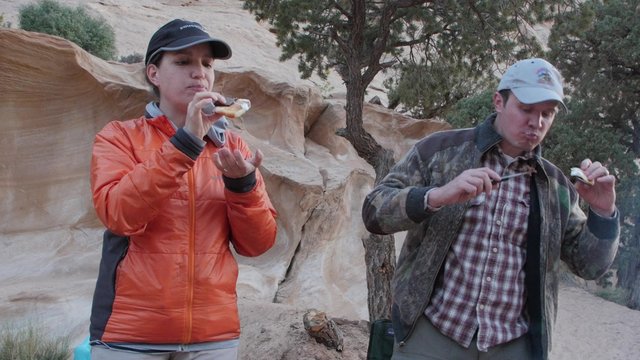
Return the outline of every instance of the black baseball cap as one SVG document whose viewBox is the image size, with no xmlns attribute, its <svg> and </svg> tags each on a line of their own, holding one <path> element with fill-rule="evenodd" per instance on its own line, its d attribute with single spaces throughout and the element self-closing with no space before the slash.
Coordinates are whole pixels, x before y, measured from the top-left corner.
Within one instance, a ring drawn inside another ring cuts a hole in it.
<svg viewBox="0 0 640 360">
<path fill-rule="evenodd" d="M 150 39 L 145 57 L 145 66 L 152 62 L 159 53 L 166 51 L 176 51 L 187 48 L 191 46 L 207 42 L 211 45 L 213 57 L 217 59 L 229 59 L 231 56 L 231 50 L 228 44 L 221 40 L 213 38 L 209 35 L 199 23 L 178 19 L 174 19 L 158 29 Z"/>
</svg>

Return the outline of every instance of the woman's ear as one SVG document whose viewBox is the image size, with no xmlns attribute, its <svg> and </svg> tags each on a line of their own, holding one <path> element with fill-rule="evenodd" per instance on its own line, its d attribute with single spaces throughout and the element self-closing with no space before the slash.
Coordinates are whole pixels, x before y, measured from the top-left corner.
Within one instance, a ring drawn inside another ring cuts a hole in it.
<svg viewBox="0 0 640 360">
<path fill-rule="evenodd" d="M 158 86 L 158 69 L 157 65 L 153 64 L 149 64 L 146 69 L 146 75 L 149 81 L 152 85 Z"/>
</svg>

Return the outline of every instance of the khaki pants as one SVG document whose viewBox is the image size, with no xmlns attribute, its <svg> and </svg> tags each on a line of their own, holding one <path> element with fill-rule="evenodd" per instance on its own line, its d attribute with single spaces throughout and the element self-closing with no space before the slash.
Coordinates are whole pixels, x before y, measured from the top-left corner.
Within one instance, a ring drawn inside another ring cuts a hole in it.
<svg viewBox="0 0 640 360">
<path fill-rule="evenodd" d="M 189 352 L 148 353 L 111 349 L 101 346 L 91 346 L 91 360 L 237 360 L 238 349 L 237 347 L 221 349 Z"/>
<path fill-rule="evenodd" d="M 423 314 L 418 321 L 412 335 L 404 346 L 400 347 L 395 342 L 392 360 L 416 360 L 420 359 L 443 360 L 515 360 L 528 360 L 532 359 L 530 352 L 530 343 L 526 335 L 502 345 L 490 348 L 488 352 L 482 352 L 477 349 L 476 336 L 472 341 L 469 348 L 465 348 L 441 333 L 431 323 Z"/>
</svg>

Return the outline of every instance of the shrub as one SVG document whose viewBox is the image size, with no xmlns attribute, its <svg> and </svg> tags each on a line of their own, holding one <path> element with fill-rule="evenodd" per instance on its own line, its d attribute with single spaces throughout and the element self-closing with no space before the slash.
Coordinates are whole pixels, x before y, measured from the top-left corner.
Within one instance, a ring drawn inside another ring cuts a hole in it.
<svg viewBox="0 0 640 360">
<path fill-rule="evenodd" d="M 123 63 L 132 64 L 142 62 L 144 61 L 143 55 L 137 52 L 126 56 L 121 56 L 119 62 Z"/>
<path fill-rule="evenodd" d="M 4 17 L 4 13 L 0 14 L 0 27 L 9 28 L 11 28 L 11 22 L 7 21 L 5 23 Z"/>
<path fill-rule="evenodd" d="M 606 288 L 596 292 L 596 295 L 604 299 L 618 304 L 623 306 L 627 306 L 627 302 L 629 297 L 629 293 L 628 290 L 621 288 Z"/>
<path fill-rule="evenodd" d="M 492 97 L 495 90 L 487 89 L 477 94 L 463 99 L 457 102 L 450 111 L 445 114 L 446 121 L 450 123 L 455 128 L 459 128 L 474 127 L 480 123 L 490 114 L 494 111 L 492 101 Z"/>
<path fill-rule="evenodd" d="M 45 331 L 35 326 L 30 325 L 20 329 L 11 329 L 6 326 L 0 330 L 0 360 L 30 360 L 34 359 L 43 360 L 67 360 L 70 354 L 69 345 L 69 339 L 65 337 L 54 339 L 44 333 Z"/>
<path fill-rule="evenodd" d="M 54 0 L 42 0 L 37 3 L 20 7 L 19 16 L 20 27 L 25 30 L 45 33 L 62 37 L 75 43 L 88 52 L 105 60 L 113 60 L 115 55 L 115 34 L 112 27 L 102 18 L 94 18 L 89 15 L 84 7 L 80 6 L 74 8 L 59 4 Z"/>
</svg>

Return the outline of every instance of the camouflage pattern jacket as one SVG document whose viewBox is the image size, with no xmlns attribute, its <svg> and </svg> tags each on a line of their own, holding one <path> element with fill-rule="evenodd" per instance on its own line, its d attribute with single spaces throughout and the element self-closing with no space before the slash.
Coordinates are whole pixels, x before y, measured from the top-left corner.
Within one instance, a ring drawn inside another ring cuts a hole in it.
<svg viewBox="0 0 640 360">
<path fill-rule="evenodd" d="M 363 219 L 368 230 L 377 234 L 390 234 L 403 231 L 407 233 L 399 258 L 392 285 L 393 291 L 392 317 L 396 340 L 401 346 L 409 338 L 418 319 L 424 312 L 429 302 L 436 279 L 451 245 L 456 237 L 469 202 L 446 206 L 435 212 L 425 210 L 424 195 L 431 188 L 444 185 L 467 169 L 481 167 L 481 157 L 502 140 L 493 127 L 494 113 L 475 128 L 452 130 L 434 133 L 418 142 L 365 199 L 363 207 Z M 560 259 L 564 261 L 574 273 L 585 279 L 594 279 L 600 276 L 609 268 L 617 252 L 619 233 L 619 215 L 617 210 L 613 218 L 603 218 L 589 210 L 588 216 L 579 208 L 579 197 L 573 186 L 557 167 L 542 157 L 538 146 L 535 161 L 536 172 L 532 178 L 526 273 L 527 309 L 534 358 L 546 359 L 551 346 L 552 324 L 556 319 Z"/>
</svg>

